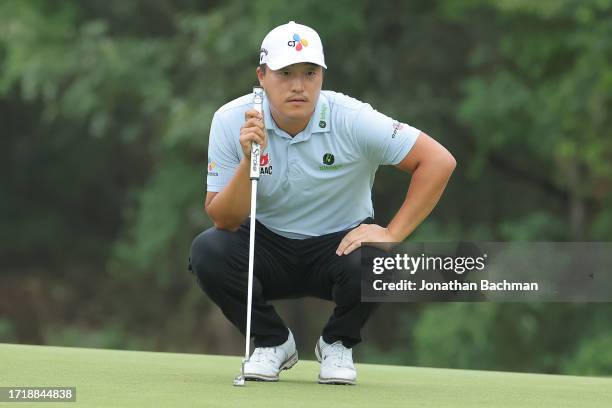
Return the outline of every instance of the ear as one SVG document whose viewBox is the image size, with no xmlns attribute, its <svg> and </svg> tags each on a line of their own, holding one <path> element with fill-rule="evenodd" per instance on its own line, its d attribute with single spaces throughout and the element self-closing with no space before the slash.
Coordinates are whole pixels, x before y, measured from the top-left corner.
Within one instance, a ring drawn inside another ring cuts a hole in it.
<svg viewBox="0 0 612 408">
<path fill-rule="evenodd" d="M 258 67 L 256 68 L 256 72 L 259 82 L 260 86 L 264 87 L 263 86 L 264 73 L 262 71 L 260 67 Z"/>
</svg>

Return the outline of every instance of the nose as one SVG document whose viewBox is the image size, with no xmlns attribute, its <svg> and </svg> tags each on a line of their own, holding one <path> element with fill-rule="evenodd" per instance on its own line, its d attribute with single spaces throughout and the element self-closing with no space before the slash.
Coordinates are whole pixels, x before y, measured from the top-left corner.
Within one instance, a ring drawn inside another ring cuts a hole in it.
<svg viewBox="0 0 612 408">
<path fill-rule="evenodd" d="M 299 93 L 303 91 L 304 89 L 303 79 L 301 75 L 295 75 L 291 83 L 291 88 L 292 92 Z"/>
</svg>

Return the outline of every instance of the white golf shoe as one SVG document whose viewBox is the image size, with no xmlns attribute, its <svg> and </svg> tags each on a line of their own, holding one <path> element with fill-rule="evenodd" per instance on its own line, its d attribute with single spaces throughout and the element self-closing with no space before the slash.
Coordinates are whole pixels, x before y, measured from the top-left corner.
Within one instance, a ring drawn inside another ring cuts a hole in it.
<svg viewBox="0 0 612 408">
<path fill-rule="evenodd" d="M 298 362 L 298 355 L 294 339 L 290 330 L 289 336 L 285 343 L 274 347 L 256 347 L 249 360 L 245 363 L 244 370 L 245 380 L 272 381 L 278 381 L 280 371 L 289 369 Z"/>
<path fill-rule="evenodd" d="M 321 336 L 315 348 L 315 354 L 318 360 L 321 364 L 318 382 L 322 384 L 355 384 L 357 375 L 353 362 L 352 355 L 352 349 L 344 347 L 340 339 L 332 344 L 326 343 Z"/>
</svg>

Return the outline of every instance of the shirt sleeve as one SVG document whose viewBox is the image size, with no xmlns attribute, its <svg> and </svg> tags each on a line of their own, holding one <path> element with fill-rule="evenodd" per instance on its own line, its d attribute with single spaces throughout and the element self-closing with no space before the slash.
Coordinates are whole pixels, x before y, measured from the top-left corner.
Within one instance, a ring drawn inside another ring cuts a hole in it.
<svg viewBox="0 0 612 408">
<path fill-rule="evenodd" d="M 215 113 L 212 120 L 209 138 L 208 152 L 207 181 L 207 191 L 212 192 L 220 192 L 229 182 L 240 162 L 240 157 L 236 153 L 230 132 L 228 132 L 221 119 L 218 113 Z"/>
<path fill-rule="evenodd" d="M 375 165 L 394 165 L 400 163 L 412 148 L 421 131 L 418 129 L 393 119 L 373 109 L 368 103 L 357 111 L 353 126 L 353 132 L 363 154 Z"/>
</svg>

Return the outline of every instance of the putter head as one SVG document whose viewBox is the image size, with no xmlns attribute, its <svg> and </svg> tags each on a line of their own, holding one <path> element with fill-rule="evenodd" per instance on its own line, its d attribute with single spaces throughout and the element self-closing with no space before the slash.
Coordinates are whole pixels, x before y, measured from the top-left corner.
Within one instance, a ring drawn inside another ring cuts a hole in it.
<svg viewBox="0 0 612 408">
<path fill-rule="evenodd" d="M 245 386 L 245 377 L 241 374 L 237 376 L 234 379 L 233 385 L 236 386 Z"/>
<path fill-rule="evenodd" d="M 233 386 L 245 386 L 244 366 L 244 365 L 246 361 L 244 358 L 241 365 L 241 371 L 239 375 L 234 378 Z"/>
</svg>

